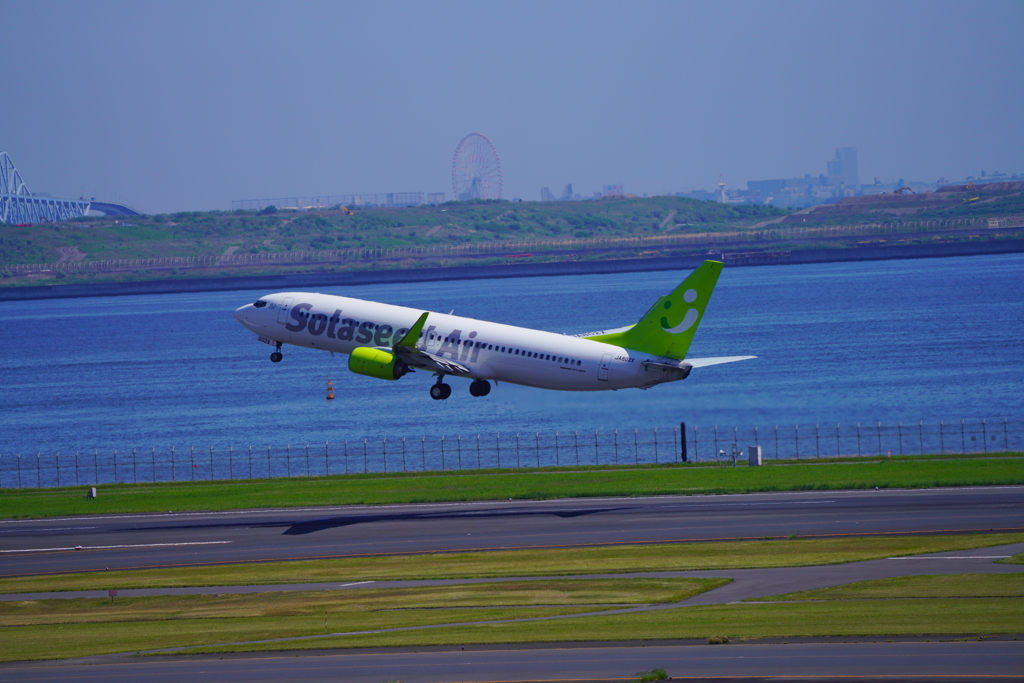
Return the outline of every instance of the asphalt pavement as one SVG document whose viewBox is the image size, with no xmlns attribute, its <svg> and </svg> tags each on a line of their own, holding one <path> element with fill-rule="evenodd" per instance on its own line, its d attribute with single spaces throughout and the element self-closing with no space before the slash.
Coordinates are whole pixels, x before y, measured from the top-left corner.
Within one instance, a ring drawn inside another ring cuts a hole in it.
<svg viewBox="0 0 1024 683">
<path fill-rule="evenodd" d="M 876 490 L 780 493 L 457 503 L 83 516 L 37 520 L 0 520 L 0 576 L 354 556 L 383 554 L 725 540 L 788 536 L 827 537 L 858 535 L 987 532 L 1024 532 L 1024 486 L 907 490 Z"/>
<path fill-rule="evenodd" d="M 388 680 L 409 683 L 438 683 L 480 681 L 590 681 L 635 680 L 637 673 L 662 667 L 675 680 L 726 680 L 873 681 L 1024 681 L 1024 641 L 940 642 L 878 642 L 700 645 L 691 644 L 613 643 L 583 645 L 549 644 L 545 646 L 441 648 L 359 652 L 337 651 L 204 656 L 112 657 L 60 662 L 34 662 L 0 666 L 0 678 L 9 682 L 74 681 L 145 681 L 153 683 L 184 680 L 223 681 L 345 681 L 349 683 L 381 683 Z"/>
</svg>

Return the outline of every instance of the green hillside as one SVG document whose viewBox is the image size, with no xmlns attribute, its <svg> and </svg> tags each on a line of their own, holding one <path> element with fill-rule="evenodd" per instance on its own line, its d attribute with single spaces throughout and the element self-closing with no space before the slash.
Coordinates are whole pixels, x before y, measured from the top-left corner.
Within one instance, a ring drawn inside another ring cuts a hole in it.
<svg viewBox="0 0 1024 683">
<path fill-rule="evenodd" d="M 356 248 L 385 248 L 431 245 L 452 245 L 500 240 L 525 240 L 631 236 L 729 230 L 784 216 L 787 212 L 772 207 L 736 206 L 672 197 L 610 199 L 581 202 L 527 202 L 489 201 L 451 202 L 438 206 L 356 209 L 351 216 L 338 209 L 306 212 L 284 211 L 183 212 L 150 216 L 89 218 L 22 228 L 0 224 L 0 264 L 50 263 L 60 260 L 59 248 L 84 253 L 86 261 L 147 258 L 219 256 L 232 246 L 236 253 L 253 253 Z"/>
</svg>

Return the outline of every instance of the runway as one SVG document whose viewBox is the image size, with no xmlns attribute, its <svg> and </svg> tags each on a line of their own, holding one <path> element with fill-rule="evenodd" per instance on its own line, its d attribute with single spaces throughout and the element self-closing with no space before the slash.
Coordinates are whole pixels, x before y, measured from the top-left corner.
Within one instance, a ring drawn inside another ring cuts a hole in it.
<svg viewBox="0 0 1024 683">
<path fill-rule="evenodd" d="M 437 504 L 83 516 L 57 519 L 0 521 L 0 576 L 334 557 L 383 554 L 745 539 L 786 536 L 817 537 L 856 535 L 1024 531 L 1024 487 L 806 492 L 735 495 L 482 502 Z"/>
<path fill-rule="evenodd" d="M 5 681 L 148 681 L 154 683 L 187 679 L 210 681 L 318 681 L 434 683 L 472 681 L 590 681 L 635 680 L 636 673 L 662 667 L 675 680 L 727 680 L 874 681 L 1024 681 L 1024 642 L 994 640 L 986 642 L 896 642 L 755 644 L 708 645 L 619 643 L 578 645 L 552 644 L 543 646 L 440 648 L 417 652 L 405 648 L 383 652 L 261 653 L 242 655 L 127 658 L 99 657 L 77 662 L 53 662 L 0 665 L 0 673 Z"/>
<path fill-rule="evenodd" d="M 24 521 L 0 520 L 0 569 L 3 575 L 190 565 L 376 554 L 718 540 L 772 536 L 831 537 L 849 535 L 916 534 L 1024 531 L 1024 486 L 960 489 L 808 492 L 715 496 L 681 496 L 378 506 L 99 516 Z M 6 681 L 91 680 L 177 680 L 183 677 L 222 681 L 326 680 L 432 682 L 478 681 L 633 680 L 637 672 L 661 667 L 677 680 L 759 680 L 769 676 L 781 680 L 973 680 L 982 671 L 988 680 L 1024 680 L 1024 641 L 946 642 L 872 642 L 747 643 L 716 647 L 693 642 L 552 644 L 450 648 L 315 651 L 216 656 L 130 657 L 116 655 L 52 662 L 0 664 L 0 678 Z M 914 574 L 1019 572 L 1022 565 L 995 565 L 996 558 L 1024 551 L 1021 544 L 818 567 L 662 573 L 658 576 L 714 576 L 734 578 L 732 583 L 682 602 L 635 609 L 661 609 L 712 604 L 871 579 Z M 447 583 L 443 581 L 399 581 L 344 585 L 337 584 L 125 590 L 120 595 L 202 592 L 379 588 Z M 47 599 L 55 594 L 5 596 L 1 599 Z"/>
</svg>

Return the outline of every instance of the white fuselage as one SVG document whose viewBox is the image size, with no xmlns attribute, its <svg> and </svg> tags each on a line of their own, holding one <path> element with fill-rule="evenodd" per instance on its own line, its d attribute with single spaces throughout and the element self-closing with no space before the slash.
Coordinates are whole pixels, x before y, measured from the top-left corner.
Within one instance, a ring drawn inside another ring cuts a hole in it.
<svg viewBox="0 0 1024 683">
<path fill-rule="evenodd" d="M 647 387 L 683 378 L 676 370 L 643 363 L 666 359 L 583 338 L 438 313 L 430 313 L 417 347 L 437 356 L 455 361 L 470 370 L 462 375 L 473 379 L 494 380 L 540 388 L 571 391 L 592 391 Z M 282 343 L 347 354 L 359 347 L 389 349 L 402 338 L 423 312 L 416 309 L 325 294 L 288 292 L 260 297 L 267 304 L 259 309 L 251 303 L 236 310 L 235 317 L 268 344 Z"/>
</svg>

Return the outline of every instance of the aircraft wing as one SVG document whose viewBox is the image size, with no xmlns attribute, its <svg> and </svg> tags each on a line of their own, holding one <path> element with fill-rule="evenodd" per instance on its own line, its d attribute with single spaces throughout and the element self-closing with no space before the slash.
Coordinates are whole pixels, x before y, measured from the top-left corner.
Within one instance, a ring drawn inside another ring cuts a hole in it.
<svg viewBox="0 0 1024 683">
<path fill-rule="evenodd" d="M 716 357 L 688 359 L 685 362 L 690 364 L 694 368 L 704 367 L 758 358 L 755 356 L 732 356 L 730 357 Z"/>
<path fill-rule="evenodd" d="M 433 354 L 414 347 L 395 346 L 393 351 L 404 362 L 411 367 L 425 368 L 448 374 L 462 374 L 469 373 L 469 369 L 461 364 L 448 359 L 442 358 Z"/>
<path fill-rule="evenodd" d="M 427 368 L 442 373 L 451 374 L 470 373 L 468 368 L 456 362 L 441 357 L 416 347 L 416 345 L 430 312 L 424 312 L 401 340 L 393 346 L 392 350 L 394 354 L 411 367 Z"/>
</svg>

